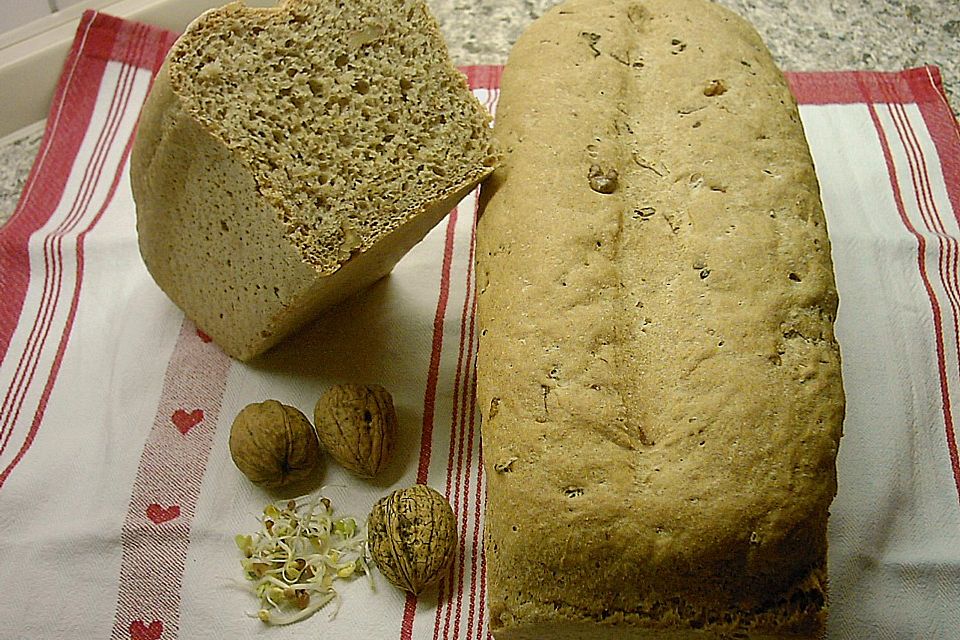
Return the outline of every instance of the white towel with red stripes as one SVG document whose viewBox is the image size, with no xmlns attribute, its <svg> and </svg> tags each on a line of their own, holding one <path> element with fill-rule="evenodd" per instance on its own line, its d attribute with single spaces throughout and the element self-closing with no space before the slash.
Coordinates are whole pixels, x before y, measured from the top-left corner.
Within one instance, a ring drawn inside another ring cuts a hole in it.
<svg viewBox="0 0 960 640">
<path fill-rule="evenodd" d="M 233 363 L 183 317 L 154 284 L 138 258 L 127 164 L 136 118 L 153 76 L 174 34 L 90 11 L 84 15 L 53 100 L 42 144 L 15 214 L 0 233 L 0 638 L 111 638 L 125 640 L 327 637 L 484 640 L 487 636 L 481 518 L 484 495 L 473 367 L 476 345 L 472 259 L 476 197 L 468 197 L 379 284 L 254 364 Z M 895 72 L 790 73 L 820 179 L 841 299 L 838 321 L 848 405 L 830 533 L 831 639 L 960 638 L 960 469 L 955 408 L 960 407 L 960 223 L 960 135 L 934 67 Z M 342 586 L 342 605 L 334 619 L 323 612 L 290 627 L 270 628 L 244 614 L 257 609 L 254 597 L 232 585 L 243 578 L 233 535 L 256 529 L 256 515 L 271 497 L 244 480 L 230 460 L 226 442 L 232 417 L 247 403 L 273 397 L 309 412 L 323 389 L 342 381 L 380 382 L 393 392 L 401 422 L 401 446 L 389 477 L 374 483 L 356 481 L 332 464 L 326 470 L 327 494 L 342 512 L 362 516 L 388 490 L 421 481 L 440 489 L 454 506 L 460 535 L 456 561 L 434 594 L 407 598 L 381 580 L 375 592 L 362 580 Z M 465 68 L 475 93 L 493 110 L 498 92 L 498 67 Z"/>
</svg>

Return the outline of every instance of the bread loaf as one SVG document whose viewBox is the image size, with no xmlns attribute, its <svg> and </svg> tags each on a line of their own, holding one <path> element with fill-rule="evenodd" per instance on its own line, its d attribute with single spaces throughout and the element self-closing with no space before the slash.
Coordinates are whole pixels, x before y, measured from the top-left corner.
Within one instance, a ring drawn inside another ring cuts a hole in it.
<svg viewBox="0 0 960 640">
<path fill-rule="evenodd" d="M 706 0 L 568 0 L 534 23 L 516 43 L 503 74 L 494 130 L 504 161 L 483 186 L 476 252 L 479 325 L 478 386 L 487 488 L 485 540 L 490 627 L 496 640 L 591 638 L 816 638 L 822 633 L 827 608 L 827 512 L 837 489 L 835 463 L 844 409 L 839 353 L 832 328 L 838 303 L 818 185 L 794 99 L 760 38 L 745 21 Z"/>
<path fill-rule="evenodd" d="M 451 63 L 439 29 L 423 0 L 286 0 L 277 8 L 255 9 L 236 3 L 205 13 L 191 25 L 169 52 L 144 107 L 132 155 L 131 176 L 141 253 L 149 272 L 170 298 L 229 354 L 243 361 L 257 355 L 324 309 L 379 279 L 493 168 L 489 115 L 468 90 L 464 76 Z"/>
</svg>

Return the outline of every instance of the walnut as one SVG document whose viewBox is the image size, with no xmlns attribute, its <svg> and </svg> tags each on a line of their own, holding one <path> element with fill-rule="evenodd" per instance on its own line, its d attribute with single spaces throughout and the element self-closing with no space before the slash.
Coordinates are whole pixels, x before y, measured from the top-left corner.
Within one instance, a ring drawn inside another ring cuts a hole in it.
<svg viewBox="0 0 960 640">
<path fill-rule="evenodd" d="M 610 194 L 616 191 L 618 184 L 618 173 L 615 169 L 611 168 L 605 171 L 599 164 L 592 164 L 588 171 L 588 179 L 590 187 L 592 190 L 602 194 Z"/>
<path fill-rule="evenodd" d="M 238 469 L 251 481 L 267 489 L 276 489 L 310 480 L 319 470 L 322 460 L 320 445 L 314 429 L 305 415 L 297 409 L 274 400 L 267 400 L 261 403 L 249 404 L 237 415 L 232 424 L 229 441 L 231 456 Z"/>
<path fill-rule="evenodd" d="M 716 79 L 715 80 L 711 80 L 703 90 L 703 95 L 710 97 L 720 96 L 727 91 L 727 87 L 722 80 Z"/>
<path fill-rule="evenodd" d="M 387 580 L 399 588 L 417 594 L 439 580 L 452 562 L 457 540 L 455 517 L 448 501 L 434 489 L 420 484 L 396 491 L 375 503 L 368 520 L 368 544 L 372 557 Z"/>
<path fill-rule="evenodd" d="M 341 384 L 333 387 L 320 397 L 316 405 L 314 415 L 318 436 L 322 445 L 331 456 L 344 467 L 360 477 L 374 477 L 387 465 L 393 453 L 397 436 L 397 416 L 390 393 L 380 385 Z"/>
</svg>

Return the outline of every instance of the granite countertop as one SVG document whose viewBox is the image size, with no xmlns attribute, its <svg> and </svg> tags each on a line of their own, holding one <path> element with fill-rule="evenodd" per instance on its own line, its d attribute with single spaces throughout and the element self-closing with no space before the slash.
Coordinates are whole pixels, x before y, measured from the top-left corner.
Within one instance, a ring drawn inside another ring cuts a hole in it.
<svg viewBox="0 0 960 640">
<path fill-rule="evenodd" d="M 758 30 L 781 67 L 786 70 L 832 70 L 849 69 L 894 70 L 930 64 L 940 67 L 949 101 L 957 115 L 960 102 L 960 4 L 954 0 L 814 0 L 802 4 L 791 0 L 716 0 L 751 21 Z M 504 64 L 510 47 L 524 28 L 557 0 L 427 0 L 436 15 L 449 44 L 451 56 L 458 65 Z M 42 130 L 38 125 L 0 146 L 0 224 L 12 213 L 40 142 Z"/>
</svg>

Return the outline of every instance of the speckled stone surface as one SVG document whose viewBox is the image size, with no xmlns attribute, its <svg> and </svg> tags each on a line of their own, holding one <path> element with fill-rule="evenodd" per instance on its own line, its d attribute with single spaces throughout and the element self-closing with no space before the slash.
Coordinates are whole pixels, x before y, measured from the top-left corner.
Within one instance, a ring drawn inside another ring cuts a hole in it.
<svg viewBox="0 0 960 640">
<path fill-rule="evenodd" d="M 784 70 L 832 70 L 849 69 L 894 70 L 930 64 L 940 67 L 949 101 L 957 115 L 960 102 L 960 0 L 753 0 L 716 0 L 751 21 L 763 37 L 778 63 Z M 427 0 L 440 23 L 455 62 L 460 65 L 505 63 L 511 45 L 531 21 L 555 4 L 557 0 Z M 40 136 L 35 131 L 0 146 L 0 222 L 5 221 L 14 208 L 40 142 Z"/>
<path fill-rule="evenodd" d="M 0 223 L 5 222 L 12 214 L 16 206 L 40 144 L 43 132 L 42 126 L 38 124 L 22 131 L 20 135 L 14 136 L 4 144 L 0 144 Z"/>
<path fill-rule="evenodd" d="M 960 0 L 747 0 L 715 0 L 750 21 L 757 29 L 782 69 L 800 71 L 825 70 L 897 70 L 930 64 L 940 67 L 951 106 L 957 115 L 960 101 Z M 428 0 L 448 40 L 452 57 L 459 64 L 503 64 L 513 42 L 531 21 L 555 4 L 557 0 Z"/>
</svg>

